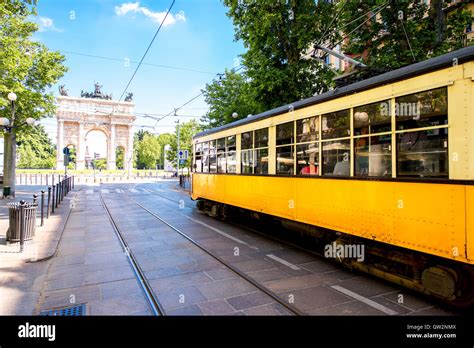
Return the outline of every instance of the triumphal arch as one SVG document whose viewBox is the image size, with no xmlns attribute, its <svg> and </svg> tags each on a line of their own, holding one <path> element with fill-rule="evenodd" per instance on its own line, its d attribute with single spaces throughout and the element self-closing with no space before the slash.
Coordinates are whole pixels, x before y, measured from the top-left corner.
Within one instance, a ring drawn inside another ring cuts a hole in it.
<svg viewBox="0 0 474 348">
<path fill-rule="evenodd" d="M 81 97 L 71 97 L 62 85 L 59 89 L 61 95 L 57 97 L 58 109 L 56 114 L 57 120 L 57 169 L 64 169 L 64 158 L 63 151 L 64 147 L 74 148 L 76 160 L 76 169 L 80 170 L 84 169 L 91 155 L 86 146 L 86 138 L 88 133 L 95 130 L 104 132 L 107 143 L 107 169 L 116 169 L 116 151 L 119 147 L 123 153 L 123 169 L 127 170 L 132 168 L 133 162 L 133 123 L 136 118 L 133 114 L 134 104 L 132 100 L 133 95 L 129 93 L 123 102 L 113 101 L 111 95 L 101 93 L 101 86 L 96 82 L 94 92 L 89 93 L 81 91 Z"/>
</svg>

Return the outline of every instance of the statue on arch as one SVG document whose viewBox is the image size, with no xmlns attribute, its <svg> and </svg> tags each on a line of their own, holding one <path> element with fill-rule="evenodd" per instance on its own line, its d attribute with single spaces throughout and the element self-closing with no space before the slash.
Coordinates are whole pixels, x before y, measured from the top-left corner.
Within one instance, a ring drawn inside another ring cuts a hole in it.
<svg viewBox="0 0 474 348">
<path fill-rule="evenodd" d="M 124 101 L 127 102 L 132 102 L 133 100 L 133 93 L 129 92 L 130 93 L 127 93 L 125 98 Z"/>
<path fill-rule="evenodd" d="M 61 96 L 68 96 L 68 91 L 65 87 L 65 85 L 60 85 L 59 88 L 59 92 Z"/>
</svg>

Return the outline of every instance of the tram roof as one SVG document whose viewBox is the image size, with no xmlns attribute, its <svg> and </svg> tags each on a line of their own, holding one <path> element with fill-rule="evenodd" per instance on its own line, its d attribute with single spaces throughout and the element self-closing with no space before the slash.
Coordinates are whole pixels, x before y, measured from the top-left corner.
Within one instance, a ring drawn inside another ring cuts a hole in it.
<svg viewBox="0 0 474 348">
<path fill-rule="evenodd" d="M 237 121 L 198 133 L 193 138 L 201 137 L 239 126 L 262 120 L 271 117 L 287 112 L 292 105 L 294 110 L 316 104 L 347 95 L 398 81 L 447 67 L 453 64 L 453 60 L 456 58 L 459 64 L 469 61 L 474 59 L 474 46 L 469 46 L 464 48 L 430 59 L 407 66 L 361 81 L 345 86 L 311 97 L 289 104 L 266 111 Z"/>
</svg>

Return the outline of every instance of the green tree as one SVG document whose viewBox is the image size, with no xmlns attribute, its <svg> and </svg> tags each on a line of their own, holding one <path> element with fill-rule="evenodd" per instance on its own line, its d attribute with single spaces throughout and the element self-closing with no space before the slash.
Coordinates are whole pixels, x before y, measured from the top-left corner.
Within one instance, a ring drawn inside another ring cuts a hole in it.
<svg viewBox="0 0 474 348">
<path fill-rule="evenodd" d="M 160 145 L 157 137 L 153 135 L 149 134 L 145 134 L 142 139 L 138 144 L 138 161 L 143 164 L 143 169 L 156 169 L 156 164 L 160 157 L 161 153 Z"/>
<path fill-rule="evenodd" d="M 116 168 L 119 169 L 124 169 L 124 148 L 120 146 L 116 148 Z"/>
<path fill-rule="evenodd" d="M 18 168 L 50 169 L 55 167 L 56 163 L 56 153 L 55 148 L 49 136 L 42 125 L 31 127 L 31 132 L 24 132 L 18 135 L 17 139 L 18 147 L 18 154 L 19 160 L 17 164 Z"/>
<path fill-rule="evenodd" d="M 404 0 L 390 1 L 385 5 L 376 0 L 360 0 L 358 1 L 349 1 L 345 7 L 342 16 L 343 20 L 347 23 L 345 30 L 348 34 L 346 43 L 344 47 L 345 52 L 362 56 L 364 62 L 371 67 L 378 68 L 393 69 L 427 59 L 462 47 L 468 44 L 465 33 L 465 28 L 473 20 L 471 12 L 460 7 L 452 11 L 443 11 L 443 7 L 448 6 L 448 1 L 438 0 L 432 0 L 429 8 L 423 1 Z M 372 10 L 375 16 L 361 16 Z M 352 20 L 361 17 L 357 22 Z"/>
<path fill-rule="evenodd" d="M 250 114 L 256 114 L 265 110 L 255 99 L 251 85 L 244 74 L 240 74 L 231 70 L 226 70 L 224 75 L 206 86 L 203 91 L 206 103 L 210 106 L 210 110 L 202 119 L 205 128 L 214 128 L 246 117 Z M 237 113 L 237 118 L 233 117 L 233 113 Z"/>
<path fill-rule="evenodd" d="M 54 97 L 52 93 L 47 93 L 46 89 L 54 84 L 63 76 L 67 69 L 63 64 L 65 58 L 58 52 L 53 52 L 48 50 L 45 45 L 32 39 L 32 35 L 38 30 L 38 25 L 30 21 L 30 16 L 36 15 L 34 9 L 27 5 L 35 1 L 3 0 L 0 5 L 0 116 L 10 119 L 10 124 L 16 127 L 12 132 L 4 134 L 5 145 L 4 168 L 4 185 L 11 187 L 12 196 L 15 194 L 15 179 L 16 135 L 30 132 L 31 128 L 23 125 L 27 117 L 38 119 L 54 113 Z M 14 92 L 18 97 L 13 107 L 6 98 L 9 92 Z M 13 123 L 12 116 L 13 109 L 15 113 L 15 118 Z"/>
<path fill-rule="evenodd" d="M 192 158 L 192 146 L 191 142 L 194 135 L 203 130 L 203 128 L 195 119 L 190 121 L 186 122 L 179 125 L 180 141 L 180 150 L 188 150 L 189 154 L 188 160 L 179 168 L 186 167 L 191 168 Z M 170 147 L 171 145 L 171 150 L 167 152 L 167 160 L 172 162 L 175 167 L 177 162 L 177 144 L 178 128 L 178 124 L 175 129 L 175 132 L 172 136 Z"/>
<path fill-rule="evenodd" d="M 317 40 L 322 37 L 343 2 L 335 3 L 327 1 L 301 0 L 286 0 L 282 1 L 268 0 L 223 0 L 224 4 L 229 8 L 228 15 L 233 21 L 236 31 L 235 36 L 236 40 L 242 40 L 247 50 L 242 56 L 251 90 L 256 102 L 264 109 L 269 109 L 300 100 L 328 90 L 332 83 L 333 72 L 318 60 L 307 56 L 308 51 Z M 327 33 L 329 38 L 337 38 L 340 34 L 335 29 Z"/>
<path fill-rule="evenodd" d="M 134 155 L 133 153 L 134 159 L 134 163 L 135 163 L 134 167 L 138 169 L 142 169 L 145 167 L 144 163 L 140 162 L 139 149 L 140 142 L 142 141 L 145 135 L 150 135 L 152 134 L 148 131 L 141 129 L 139 131 L 134 134 Z"/>
</svg>

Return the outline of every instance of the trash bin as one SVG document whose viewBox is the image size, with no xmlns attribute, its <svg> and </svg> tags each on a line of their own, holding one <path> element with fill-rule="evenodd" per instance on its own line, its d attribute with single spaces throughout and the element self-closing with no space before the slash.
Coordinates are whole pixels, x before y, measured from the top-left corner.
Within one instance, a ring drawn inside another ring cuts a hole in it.
<svg viewBox="0 0 474 348">
<path fill-rule="evenodd" d="M 6 236 L 6 240 L 10 242 L 20 242 L 21 216 L 21 206 L 19 202 L 12 203 L 8 203 L 7 205 L 9 209 L 9 227 Z M 24 234 L 24 241 L 31 240 L 35 235 L 36 225 L 37 203 L 26 202 L 24 206 L 25 229 Z"/>
<path fill-rule="evenodd" d="M 3 189 L 3 197 L 7 197 L 11 195 L 10 194 L 11 191 L 9 186 L 4 186 Z"/>
</svg>

